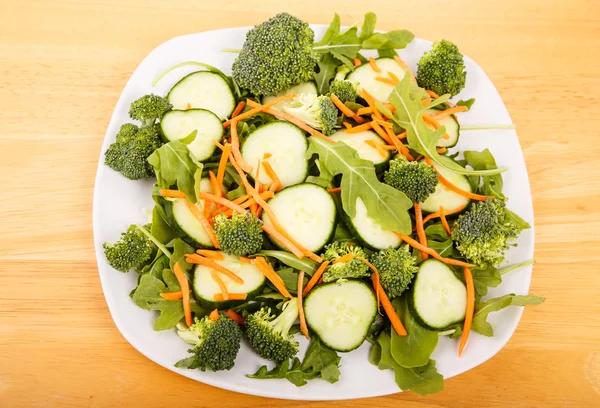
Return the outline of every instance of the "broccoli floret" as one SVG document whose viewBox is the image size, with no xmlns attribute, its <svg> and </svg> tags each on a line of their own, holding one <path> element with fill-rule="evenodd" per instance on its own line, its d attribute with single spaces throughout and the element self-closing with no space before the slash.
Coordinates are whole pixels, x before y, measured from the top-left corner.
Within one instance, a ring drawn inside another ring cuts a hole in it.
<svg viewBox="0 0 600 408">
<path fill-rule="evenodd" d="M 162 144 L 157 124 L 150 127 L 143 127 L 140 129 L 131 124 L 126 124 L 121 126 L 120 130 L 116 137 L 117 141 L 110 146 L 105 154 L 105 164 L 114 170 L 120 172 L 126 177 L 130 179 L 135 180 L 154 176 L 154 168 L 147 162 L 147 158 Z"/>
<path fill-rule="evenodd" d="M 238 324 L 224 314 L 220 314 L 218 320 L 210 320 L 207 316 L 201 319 L 195 318 L 195 322 L 189 329 L 190 334 L 195 335 L 197 339 L 196 345 L 187 352 L 194 353 L 193 357 L 181 361 L 175 366 L 184 366 L 188 368 L 200 368 L 203 372 L 207 369 L 212 371 L 229 370 L 233 367 L 241 344 L 242 332 Z M 191 340 L 192 336 L 187 336 Z"/>
<path fill-rule="evenodd" d="M 215 217 L 214 231 L 221 250 L 233 255 L 240 256 L 244 256 L 255 253 L 260 250 L 263 244 L 263 237 L 260 220 L 249 212 L 242 214 L 234 212 L 231 218 L 227 218 L 226 214 L 221 214 Z"/>
<path fill-rule="evenodd" d="M 270 308 L 264 307 L 255 313 L 248 316 L 245 321 L 246 333 L 250 344 L 259 356 L 279 363 L 288 360 L 296 355 L 299 352 L 298 343 L 293 340 L 293 336 L 289 334 L 289 330 L 298 317 L 298 303 L 296 298 L 291 298 L 284 306 L 283 310 L 280 315 L 276 317 L 272 314 Z"/>
<path fill-rule="evenodd" d="M 432 91 L 440 95 L 447 94 L 453 96 L 457 94 L 465 87 L 466 81 L 466 71 L 463 56 L 454 44 L 446 40 L 442 40 L 434 43 L 431 51 L 425 53 L 421 58 L 417 66 L 417 81 L 419 86 Z"/>
<path fill-rule="evenodd" d="M 357 257 L 366 258 L 366 252 L 360 247 L 349 242 L 337 241 L 325 246 L 325 251 L 322 255 L 323 260 L 331 262 L 330 263 L 323 275 L 323 282 L 329 282 L 336 281 L 340 279 L 358 278 L 362 278 L 370 276 L 370 270 L 368 266 Z M 348 254 L 352 254 L 355 256 L 348 261 L 335 263 L 333 262 Z"/>
<path fill-rule="evenodd" d="M 140 230 L 136 225 L 131 225 L 126 232 L 122 233 L 120 239 L 113 244 L 105 242 L 103 246 L 107 260 L 112 267 L 122 272 L 127 272 L 134 268 L 138 268 L 149 261 L 155 249 L 154 245 Z M 150 227 L 146 225 L 146 230 Z"/>
<path fill-rule="evenodd" d="M 319 129 L 326 135 L 330 135 L 334 132 L 337 125 L 338 110 L 329 97 L 324 95 L 319 96 L 315 95 L 301 94 L 283 106 L 283 110 L 287 113 L 299 119 L 314 128 Z"/>
<path fill-rule="evenodd" d="M 338 67 L 336 75 L 330 86 L 330 95 L 335 94 L 343 103 L 350 102 L 355 102 L 357 97 L 358 82 L 347 80 L 345 78 L 347 74 L 350 70 L 346 65 L 341 65 Z"/>
<path fill-rule="evenodd" d="M 165 98 L 153 94 L 149 94 L 141 97 L 133 102 L 130 106 L 129 115 L 131 119 L 140 121 L 142 123 L 142 127 L 146 127 L 154 125 L 158 119 L 160 119 L 164 114 L 172 109 L 172 104 Z"/>
<path fill-rule="evenodd" d="M 489 199 L 485 201 L 479 201 L 472 204 L 468 211 L 459 216 L 452 229 L 451 236 L 459 252 L 469 260 L 479 265 L 498 265 L 504 260 L 504 252 L 509 248 L 507 241 L 518 237 L 520 229 L 508 220 L 505 209 L 505 205 L 500 199 Z"/>
<path fill-rule="evenodd" d="M 232 66 L 232 77 L 238 85 L 256 95 L 274 95 L 292 86 L 312 79 L 316 60 L 312 54 L 312 49 L 314 38 L 314 33 L 307 23 L 287 13 L 281 13 L 248 31 L 242 50 Z"/>
<path fill-rule="evenodd" d="M 380 278 L 380 282 L 390 300 L 391 299 L 398 297 L 407 289 L 418 269 L 416 265 L 416 259 L 407 250 L 400 248 L 397 249 L 389 248 L 388 249 L 380 251 L 372 255 L 371 262 L 378 270 Z"/>
<path fill-rule="evenodd" d="M 391 161 L 389 170 L 384 175 L 384 182 L 398 190 L 402 191 L 413 203 L 422 203 L 434 192 L 438 182 L 438 176 L 436 171 L 433 167 L 422 161 L 417 161 L 409 162 L 404 156 L 401 156 Z"/>
</svg>

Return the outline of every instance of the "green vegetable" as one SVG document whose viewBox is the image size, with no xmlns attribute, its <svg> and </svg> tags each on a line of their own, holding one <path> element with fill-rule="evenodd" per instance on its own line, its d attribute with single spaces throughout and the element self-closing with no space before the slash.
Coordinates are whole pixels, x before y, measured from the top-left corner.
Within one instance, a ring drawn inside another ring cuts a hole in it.
<svg viewBox="0 0 600 408">
<path fill-rule="evenodd" d="M 431 90 L 439 95 L 448 94 L 452 96 L 456 95 L 465 87 L 467 75 L 463 56 L 455 45 L 449 41 L 442 40 L 434 43 L 431 51 L 425 53 L 421 58 L 417 65 L 417 81 L 420 86 L 426 89 Z"/>
<path fill-rule="evenodd" d="M 507 307 L 512 305 L 516 306 L 535 305 L 541 304 L 545 299 L 542 297 L 531 295 L 521 296 L 513 294 L 509 294 L 507 295 L 490 299 L 484 302 L 480 302 L 475 305 L 475 311 L 472 324 L 472 330 L 489 337 L 493 336 L 494 332 L 492 326 L 487 321 L 488 313 L 499 311 Z"/>
<path fill-rule="evenodd" d="M 263 232 L 261 228 L 262 223 L 253 215 L 249 212 L 242 214 L 234 212 L 230 219 L 225 214 L 221 214 L 215 217 L 214 230 L 221 249 L 227 253 L 238 256 L 244 256 L 255 253 L 260 250 L 263 244 Z"/>
<path fill-rule="evenodd" d="M 403 193 L 386 184 L 380 182 L 377 178 L 372 162 L 360 158 L 355 150 L 342 142 L 332 143 L 310 136 L 308 155 L 318 154 L 321 168 L 332 174 L 342 174 L 341 187 L 342 191 L 341 196 L 343 209 L 350 218 L 356 217 L 356 206 L 357 198 L 361 198 L 367 209 L 368 216 L 378 223 L 393 231 L 404 234 L 409 234 L 412 230 L 412 223 L 407 211 L 413 204 Z"/>
<path fill-rule="evenodd" d="M 322 95 L 328 94 L 330 91 L 330 84 L 331 80 L 335 77 L 336 73 L 336 69 L 340 63 L 331 55 L 326 53 L 322 58 L 317 64 L 315 71 L 313 75 L 317 88 L 318 93 Z"/>
<path fill-rule="evenodd" d="M 323 282 L 332 282 L 340 279 L 359 278 L 370 277 L 370 269 L 365 263 L 358 259 L 358 257 L 366 258 L 367 256 L 364 250 L 360 247 L 344 241 L 337 241 L 325 246 L 325 251 L 322 255 L 323 260 L 330 262 L 323 275 Z M 332 263 L 336 260 L 349 254 L 355 255 L 351 260 L 344 262 Z"/>
<path fill-rule="evenodd" d="M 469 180 L 475 192 L 479 194 L 498 197 L 504 200 L 504 195 L 502 194 L 503 184 L 503 179 L 501 174 L 496 174 L 496 175 L 477 177 L 479 176 L 469 176 Z M 482 170 L 497 169 L 496 161 L 491 152 L 487 148 L 480 152 L 474 151 L 466 151 L 463 153 L 467 164 L 476 170 Z"/>
<path fill-rule="evenodd" d="M 263 308 L 247 317 L 245 323 L 247 336 L 250 344 L 257 354 L 263 358 L 277 362 L 281 362 L 293 358 L 299 351 L 298 344 L 288 332 L 298 317 L 298 301 L 294 298 L 285 303 L 283 310 L 280 315 L 276 317 L 271 313 L 271 309 L 267 307 Z"/>
<path fill-rule="evenodd" d="M 475 102 L 475 98 L 471 98 L 467 100 L 460 100 L 455 104 L 458 106 L 463 106 L 467 107 L 467 110 L 470 110 L 472 106 Z"/>
<path fill-rule="evenodd" d="M 139 121 L 142 123 L 142 127 L 152 127 L 166 112 L 170 111 L 173 107 L 168 99 L 152 94 L 147 94 L 136 100 L 130 105 L 129 114 L 131 119 Z"/>
<path fill-rule="evenodd" d="M 409 252 L 402 248 L 395 249 L 391 248 L 377 252 L 372 255 L 370 261 L 378 270 L 381 284 L 390 300 L 400 296 L 408 287 L 412 281 L 414 276 L 419 268 L 415 265 L 416 259 Z"/>
<path fill-rule="evenodd" d="M 120 172 L 126 177 L 133 180 L 137 180 L 154 176 L 154 171 L 151 165 L 147 162 L 147 158 L 158 148 L 162 145 L 157 126 L 152 126 L 140 128 L 132 124 L 123 124 L 116 137 L 116 142 L 111 145 L 105 153 L 105 164 L 114 170 Z"/>
<path fill-rule="evenodd" d="M 107 260 L 112 267 L 122 272 L 128 272 L 133 268 L 140 269 L 149 261 L 156 248 L 152 241 L 138 229 L 136 225 L 131 225 L 126 232 L 122 233 L 120 239 L 116 242 L 112 244 L 105 242 L 103 246 Z"/>
<path fill-rule="evenodd" d="M 404 156 L 400 155 L 399 157 L 391 161 L 389 170 L 384 174 L 384 182 L 401 191 L 412 201 L 418 203 L 422 203 L 434 192 L 438 182 L 438 174 L 434 168 L 423 161 L 415 161 L 409 162 Z"/>
<path fill-rule="evenodd" d="M 337 68 L 337 72 L 335 77 L 333 81 L 330 85 L 330 89 L 329 94 L 335 94 L 343 103 L 350 102 L 355 102 L 358 95 L 357 92 L 359 83 L 354 81 L 344 79 L 346 75 L 351 71 L 346 65 L 342 65 Z"/>
<path fill-rule="evenodd" d="M 290 253 L 285 251 L 271 250 L 262 250 L 257 253 L 261 255 L 275 258 L 286 265 L 290 267 L 298 270 L 302 270 L 309 275 L 312 275 L 316 270 L 318 266 L 318 263 L 306 257 L 300 260 L 295 256 Z"/>
<path fill-rule="evenodd" d="M 203 371 L 207 369 L 213 371 L 230 370 L 234 365 L 241 344 L 242 332 L 238 324 L 222 313 L 217 320 L 210 320 L 207 315 L 201 319 L 196 318 L 194 323 L 189 329 L 190 333 L 196 336 L 197 343 L 192 349 L 187 350 L 194 355 L 175 363 L 175 367 L 185 367 L 190 369 L 199 368 Z"/>
<path fill-rule="evenodd" d="M 328 96 L 322 95 L 321 96 L 305 94 L 301 94 L 284 105 L 283 110 L 287 113 L 299 119 L 313 128 L 320 129 L 326 135 L 330 135 L 334 133 L 337 122 L 338 111 L 334 104 Z"/>
</svg>

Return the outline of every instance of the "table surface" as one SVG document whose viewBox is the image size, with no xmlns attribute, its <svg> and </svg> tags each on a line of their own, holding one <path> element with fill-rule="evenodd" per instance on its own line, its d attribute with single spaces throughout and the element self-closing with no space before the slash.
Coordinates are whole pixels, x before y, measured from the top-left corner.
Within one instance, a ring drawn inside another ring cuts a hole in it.
<svg viewBox="0 0 600 408">
<path fill-rule="evenodd" d="M 597 300 L 600 281 L 600 180 L 598 171 L 600 115 L 600 3 L 594 0 L 416 1 L 412 2 L 372 0 L 367 10 L 360 1 L 263 1 L 259 4 L 243 1 L 41 0 L 0 1 L 0 170 L 6 185 L 0 193 L 0 407 L 142 406 L 193 405 L 206 407 L 337 406 L 357 407 L 512 406 L 597 406 L 600 401 L 600 304 Z M 379 398 L 334 403 L 285 402 L 238 394 L 197 383 L 152 363 L 126 342 L 112 322 L 100 286 L 92 240 L 92 195 L 99 150 L 112 112 L 123 86 L 139 62 L 157 45 L 175 36 L 207 30 L 256 24 L 283 10 L 315 23 L 328 23 L 335 11 L 340 11 L 343 25 L 357 21 L 369 9 L 379 14 L 379 29 L 406 28 L 426 39 L 449 38 L 483 67 L 497 87 L 516 125 L 530 176 L 535 211 L 536 247 L 532 292 L 547 298 L 543 305 L 526 309 L 518 329 L 506 347 L 488 363 L 447 381 L 445 391 L 425 398 L 409 392 Z"/>
</svg>

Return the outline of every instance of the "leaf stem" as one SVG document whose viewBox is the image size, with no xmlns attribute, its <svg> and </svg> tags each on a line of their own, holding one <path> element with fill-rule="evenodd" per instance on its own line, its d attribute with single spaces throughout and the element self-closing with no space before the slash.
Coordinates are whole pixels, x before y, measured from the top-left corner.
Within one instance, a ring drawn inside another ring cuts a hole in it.
<svg viewBox="0 0 600 408">
<path fill-rule="evenodd" d="M 166 256 L 170 258 L 172 255 L 170 251 L 159 241 L 144 227 L 140 225 L 136 225 L 136 227 L 150 239 Z"/>
<path fill-rule="evenodd" d="M 222 48 L 222 50 L 221 51 L 229 53 L 241 53 L 241 51 L 240 49 L 228 48 Z"/>
<path fill-rule="evenodd" d="M 515 129 L 517 125 L 511 124 L 507 124 L 509 125 L 480 125 L 464 126 L 460 126 L 460 130 L 488 130 L 497 129 Z"/>
<path fill-rule="evenodd" d="M 502 268 L 498 270 L 501 276 L 507 273 L 526 266 L 534 264 L 536 262 L 534 258 L 530 260 L 526 261 L 513 265 Z"/>
</svg>

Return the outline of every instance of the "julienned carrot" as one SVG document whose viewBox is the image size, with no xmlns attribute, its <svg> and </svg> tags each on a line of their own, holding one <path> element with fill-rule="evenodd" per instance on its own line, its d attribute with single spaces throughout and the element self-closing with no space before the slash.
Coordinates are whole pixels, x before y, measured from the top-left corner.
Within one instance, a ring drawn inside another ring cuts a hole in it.
<svg viewBox="0 0 600 408">
<path fill-rule="evenodd" d="M 233 293 L 229 292 L 228 296 L 230 301 L 231 300 L 246 300 L 247 296 L 247 293 Z M 213 299 L 216 301 L 225 301 L 223 294 L 219 293 L 215 293 L 217 294 L 214 294 Z"/>
<path fill-rule="evenodd" d="M 414 161 L 418 161 L 422 159 L 424 156 L 421 154 L 417 156 Z"/>
<path fill-rule="evenodd" d="M 210 314 L 209 316 L 209 320 L 213 320 L 214 321 L 218 320 L 219 316 L 219 314 L 218 309 L 214 309 Z"/>
<path fill-rule="evenodd" d="M 425 122 L 429 124 L 435 128 L 436 130 L 441 127 L 441 124 L 434 118 L 430 115 L 426 114 L 423 114 L 422 116 Z M 448 134 L 446 132 L 443 137 L 446 140 L 450 138 Z"/>
<path fill-rule="evenodd" d="M 232 114 L 231 118 L 235 118 L 237 116 L 242 112 L 245 107 L 245 103 L 244 101 L 240 101 L 237 105 Z"/>
<path fill-rule="evenodd" d="M 269 186 L 268 191 L 271 192 L 276 192 L 282 189 L 282 184 L 280 183 L 273 183 Z"/>
<path fill-rule="evenodd" d="M 403 140 L 403 139 L 407 138 L 407 132 L 405 131 L 396 136 L 399 140 Z"/>
<path fill-rule="evenodd" d="M 324 272 L 329 264 L 329 261 L 326 261 L 322 263 L 319 267 L 314 273 L 309 281 L 303 291 L 303 296 L 306 296 L 314 286 L 318 283 Z"/>
<path fill-rule="evenodd" d="M 218 285 L 221 291 L 222 296 L 225 301 L 229 300 L 229 292 L 224 282 L 219 275 L 215 270 L 211 270 L 211 276 L 213 279 Z"/>
<path fill-rule="evenodd" d="M 438 178 L 441 184 L 442 184 L 452 191 L 463 196 L 471 199 L 481 201 L 485 201 L 487 198 L 494 199 L 496 198 L 493 196 L 489 196 L 481 195 L 465 191 L 461 189 L 453 184 L 448 180 L 438 171 Z M 430 158 L 425 158 L 426 162 L 430 165 L 432 165 L 432 162 Z"/>
<path fill-rule="evenodd" d="M 408 65 L 402 60 L 400 58 L 397 54 L 396 56 L 395 54 L 394 59 L 398 64 L 399 65 L 410 74 L 411 80 L 412 82 L 416 82 L 416 78 L 415 78 L 414 74 Z"/>
<path fill-rule="evenodd" d="M 363 118 L 359 116 L 353 111 L 344 104 L 335 94 L 331 94 L 330 97 L 332 101 L 339 110 L 346 116 L 352 118 L 358 123 L 360 124 L 366 122 Z"/>
<path fill-rule="evenodd" d="M 253 259 L 241 256 L 238 256 L 239 260 L 243 263 L 251 264 L 253 260 Z"/>
<path fill-rule="evenodd" d="M 393 128 L 393 124 L 391 122 L 385 121 L 380 120 L 376 118 L 374 118 L 373 121 L 378 123 L 381 126 L 385 128 L 389 128 L 391 129 Z"/>
<path fill-rule="evenodd" d="M 213 193 L 217 196 L 220 197 L 222 196 L 221 188 L 222 188 L 218 183 L 215 174 L 211 171 L 209 171 L 209 177 Z M 204 201 L 204 214 L 206 218 L 209 218 L 209 216 L 212 204 L 211 202 Z"/>
<path fill-rule="evenodd" d="M 216 263 L 214 260 L 202 257 L 196 254 L 186 254 L 186 262 L 194 264 L 200 264 L 208 267 L 227 276 L 236 282 L 242 284 L 244 283 L 243 279 L 233 272 L 226 268 Z"/>
<path fill-rule="evenodd" d="M 181 191 L 177 190 L 165 189 L 161 189 L 160 191 L 159 189 L 159 193 L 162 197 L 169 198 L 186 198 L 185 194 Z"/>
<path fill-rule="evenodd" d="M 244 325 L 245 321 L 245 319 L 240 315 L 234 311 L 230 309 L 225 312 L 226 316 L 227 316 L 241 325 Z"/>
<path fill-rule="evenodd" d="M 337 187 L 335 188 L 329 188 L 326 190 L 330 193 L 336 193 L 341 192 L 341 187 Z"/>
<path fill-rule="evenodd" d="M 436 212 L 430 214 L 424 218 L 424 224 L 433 219 L 434 219 L 441 216 L 440 212 Z M 445 215 L 449 215 L 461 212 L 462 211 L 467 207 L 465 206 L 461 206 L 449 211 L 445 211 Z"/>
<path fill-rule="evenodd" d="M 394 86 L 398 84 L 392 80 L 392 79 L 379 76 L 377 76 L 376 75 L 375 80 L 392 86 Z"/>
<path fill-rule="evenodd" d="M 270 266 L 263 257 L 257 257 L 253 263 L 265 276 L 276 288 L 282 295 L 289 298 L 293 297 L 289 292 L 285 286 L 283 281 Z"/>
<path fill-rule="evenodd" d="M 394 329 L 399 336 L 406 336 L 407 334 L 406 330 L 397 314 L 379 281 L 379 274 L 377 270 L 374 265 L 373 265 L 365 259 L 361 257 L 360 259 L 366 264 L 370 267 L 373 272 L 371 276 L 375 291 L 378 296 L 381 303 Z"/>
<path fill-rule="evenodd" d="M 374 58 L 372 57 L 369 58 L 369 63 L 371 66 L 371 67 L 375 72 L 380 73 L 381 71 L 381 70 L 378 66 Z"/>
<path fill-rule="evenodd" d="M 393 132 L 390 135 L 394 145 L 400 153 L 406 157 L 409 161 L 413 161 L 414 160 L 408 148 L 400 141 L 399 136 L 394 135 Z"/>
<path fill-rule="evenodd" d="M 379 288 L 381 287 L 380 282 L 380 277 L 377 268 L 364 258 L 362 257 L 358 257 L 359 261 L 360 260 L 364 263 L 371 268 L 372 272 L 372 276 L 371 276 L 376 296 L 377 305 L 378 309 L 378 312 L 380 312 L 380 307 L 381 303 L 380 294 Z"/>
<path fill-rule="evenodd" d="M 299 317 L 300 329 L 307 339 L 309 339 L 309 334 L 304 312 L 303 305 L 303 294 L 304 271 L 300 271 L 298 275 L 297 293 L 297 297 Z"/>
<path fill-rule="evenodd" d="M 224 147 L 222 155 L 220 159 L 219 166 L 217 172 L 217 184 L 220 186 L 223 186 L 225 172 L 229 153 L 231 150 L 231 145 L 227 143 Z M 221 188 L 221 193 L 222 191 L 222 187 Z M 223 196 L 223 194 L 220 195 Z"/>
<path fill-rule="evenodd" d="M 345 132 L 349 134 L 358 133 L 368 130 L 372 128 L 372 122 L 368 122 L 361 125 L 355 126 L 350 129 L 347 129 Z"/>
<path fill-rule="evenodd" d="M 292 98 L 296 96 L 295 94 L 289 94 L 274 99 L 269 102 L 259 106 L 259 107 L 253 105 L 247 102 L 248 105 L 254 108 L 246 112 L 242 113 L 236 117 L 224 122 L 223 126 L 226 128 L 232 124 L 232 119 L 239 121 L 243 120 L 263 111 L 265 108 L 269 108 L 285 100 Z"/>
<path fill-rule="evenodd" d="M 239 138 L 237 130 L 237 126 L 238 120 L 237 118 L 233 118 L 231 124 L 232 124 L 231 129 L 230 135 L 231 145 L 231 151 L 233 155 L 242 169 L 248 173 L 252 173 L 252 166 L 247 163 L 243 158 L 240 151 L 240 147 Z"/>
<path fill-rule="evenodd" d="M 201 224 L 210 238 L 211 242 L 215 248 L 219 248 L 220 246 L 217 239 L 212 226 L 202 212 L 198 208 L 196 205 L 190 203 L 189 201 L 185 200 L 186 205 L 188 208 Z M 206 207 L 210 204 L 206 202 L 204 204 Z"/>
<path fill-rule="evenodd" d="M 222 252 L 204 249 L 197 249 L 196 253 L 202 256 L 204 256 L 208 258 L 220 260 L 224 260 L 224 256 Z"/>
<path fill-rule="evenodd" d="M 399 84 L 400 83 L 400 79 L 392 72 L 390 71 L 389 70 L 388 75 L 395 83 L 395 84 Z"/>
<path fill-rule="evenodd" d="M 475 296 L 474 284 L 473 277 L 471 271 L 468 267 L 464 267 L 464 274 L 467 290 L 467 301 L 466 312 L 463 330 L 459 344 L 458 355 L 460 357 L 467 342 L 471 329 L 474 312 Z"/>
<path fill-rule="evenodd" d="M 270 108 L 268 108 L 261 110 L 266 113 L 270 114 L 279 118 L 287 121 L 293 124 L 312 135 L 318 137 L 331 143 L 335 143 L 332 139 L 320 132 L 298 119 L 292 116 L 278 110 Z M 255 107 L 259 107 L 264 108 L 265 105 L 261 105 L 253 101 L 248 100 L 248 105 Z"/>
<path fill-rule="evenodd" d="M 363 115 L 372 113 L 373 111 L 371 107 L 366 107 L 362 108 L 359 108 L 356 113 L 358 115 Z"/>
<path fill-rule="evenodd" d="M 393 140 L 390 137 L 377 122 L 373 121 L 371 123 L 373 130 L 383 139 L 389 144 L 392 145 L 394 144 Z"/>
<path fill-rule="evenodd" d="M 436 149 L 436 152 L 440 154 L 443 153 L 445 153 L 447 149 L 445 147 L 441 147 L 441 148 Z"/>
<path fill-rule="evenodd" d="M 448 223 L 446 219 L 443 206 L 440 206 L 440 210 L 439 210 L 441 222 L 444 229 L 449 236 L 451 235 L 451 231 Z"/>
<path fill-rule="evenodd" d="M 240 205 L 236 204 L 231 201 L 221 197 L 218 197 L 212 194 L 204 192 L 200 192 L 198 196 L 202 199 L 215 202 L 222 205 L 232 209 L 242 214 L 246 212 Z"/>
<path fill-rule="evenodd" d="M 347 262 L 351 261 L 355 256 L 353 253 L 349 253 L 335 260 L 334 260 L 332 264 L 335 264 Z"/>
<path fill-rule="evenodd" d="M 360 59 L 358 58 L 354 58 L 353 63 L 355 67 L 357 67 L 361 65 L 362 65 L 362 63 Z"/>
<path fill-rule="evenodd" d="M 216 210 L 210 214 L 210 218 L 214 218 L 215 216 L 224 212 L 230 211 L 234 211 L 229 208 L 229 207 L 222 205 Z M 248 194 L 241 196 L 231 202 L 234 204 L 236 204 L 240 205 L 250 198 L 251 197 Z"/>
<path fill-rule="evenodd" d="M 468 110 L 469 109 L 465 106 L 454 106 L 456 107 L 449 108 L 445 110 L 437 112 L 432 116 L 437 120 L 439 120 L 447 117 L 455 113 L 463 112 Z"/>
<path fill-rule="evenodd" d="M 368 140 L 364 142 L 371 147 L 372 147 L 377 150 L 380 155 L 385 158 L 388 157 L 388 153 L 385 147 L 391 147 L 393 151 L 394 150 L 397 149 L 393 146 L 391 146 L 378 143 L 372 140 Z"/>
<path fill-rule="evenodd" d="M 161 297 L 167 300 L 177 300 L 182 299 L 183 295 L 182 291 L 177 291 L 175 292 L 164 292 L 159 294 Z"/>
<path fill-rule="evenodd" d="M 185 110 L 188 110 L 192 108 L 191 104 L 188 102 L 186 105 Z"/>
<path fill-rule="evenodd" d="M 271 179 L 272 182 L 282 184 L 279 178 L 269 162 L 263 160 L 262 164 L 267 174 Z"/>
<path fill-rule="evenodd" d="M 383 120 L 383 118 L 381 114 L 376 107 L 376 99 L 365 90 L 361 89 L 360 91 L 359 89 L 359 94 L 367 103 L 371 108 L 373 112 L 372 113 L 375 117 L 381 120 Z"/>
<path fill-rule="evenodd" d="M 295 255 L 297 258 L 301 259 L 304 257 L 304 253 L 299 249 L 290 241 L 282 234 L 278 231 L 271 225 L 264 223 L 261 228 L 279 243 Z"/>
<path fill-rule="evenodd" d="M 254 198 L 249 198 L 249 199 L 241 204 L 241 207 L 246 208 L 250 208 L 253 206 L 257 205 L 257 204 Z M 265 200 L 269 199 L 273 197 L 274 193 L 273 191 L 265 191 L 261 193 L 260 194 L 261 198 Z M 232 216 L 233 210 L 230 209 L 224 212 L 225 216 L 230 217 Z M 258 216 L 258 213 L 253 215 Z"/>
<path fill-rule="evenodd" d="M 430 90 L 426 90 L 426 92 L 430 97 L 434 99 L 438 99 L 440 96 L 436 93 L 435 92 Z"/>
<path fill-rule="evenodd" d="M 191 326 L 193 322 L 192 321 L 191 309 L 190 300 L 190 291 L 189 284 L 188 280 L 179 263 L 180 262 L 176 262 L 173 267 L 173 271 L 178 281 L 182 294 L 183 305 L 185 320 L 187 325 Z"/>
<path fill-rule="evenodd" d="M 427 239 L 423 225 L 423 218 L 422 213 L 421 204 L 415 202 L 414 204 L 416 223 L 415 221 L 417 234 L 419 238 L 421 245 L 427 247 Z M 428 254 L 422 251 L 421 253 L 423 261 L 428 258 Z"/>
<path fill-rule="evenodd" d="M 346 129 L 351 129 L 353 126 L 349 123 L 344 121 L 343 124 Z"/>
<path fill-rule="evenodd" d="M 475 265 L 458 260 L 443 257 L 431 248 L 422 245 L 417 241 L 413 239 L 408 235 L 400 234 L 395 232 L 395 234 L 412 247 L 417 249 L 430 255 L 434 258 L 443 262 L 447 264 L 465 267 L 472 267 Z"/>
</svg>

